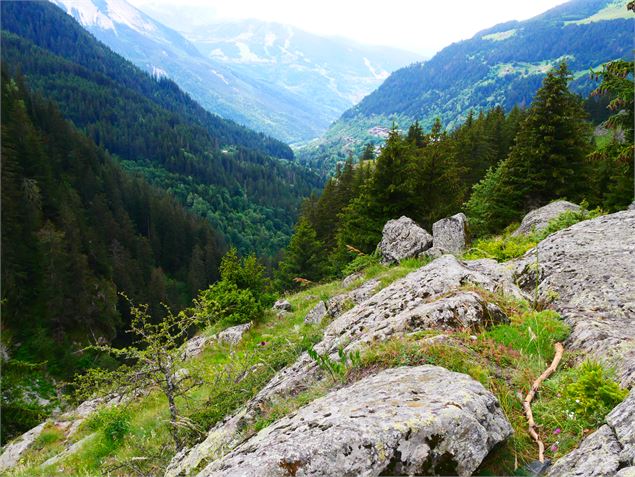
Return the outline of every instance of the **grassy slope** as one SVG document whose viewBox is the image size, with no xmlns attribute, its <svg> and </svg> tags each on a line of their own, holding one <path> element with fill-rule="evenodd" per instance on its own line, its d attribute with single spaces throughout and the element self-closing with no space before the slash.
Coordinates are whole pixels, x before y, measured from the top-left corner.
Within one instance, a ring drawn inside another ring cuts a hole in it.
<svg viewBox="0 0 635 477">
<path fill-rule="evenodd" d="M 534 309 L 526 302 L 472 288 L 490 301 L 496 302 L 510 316 L 510 323 L 479 330 L 468 329 L 445 333 L 426 331 L 374 345 L 361 351 L 359 359 L 331 379 L 292 398 L 269 405 L 246 434 L 255 432 L 333 389 L 350 383 L 380 369 L 406 365 L 433 364 L 471 375 L 495 394 L 514 429 L 514 436 L 490 455 L 480 470 L 480 475 L 522 473 L 520 466 L 536 458 L 537 451 L 528 434 L 522 408 L 522 401 L 532 382 L 547 366 L 553 356 L 553 344 L 566 338 L 569 330 L 554 311 Z M 318 302 L 345 291 L 337 281 L 313 287 L 289 296 L 294 312 L 280 319 L 270 312 L 263 322 L 255 325 L 234 349 L 221 345 L 212 345 L 188 364 L 203 369 L 209 384 L 193 392 L 181 406 L 198 431 L 190 431 L 190 443 L 202 437 L 207 429 L 245 403 L 262 388 L 278 369 L 294 361 L 299 354 L 321 338 L 321 328 L 303 324 L 304 315 Z M 12 476 L 48 475 L 52 476 L 115 475 L 131 475 L 136 468 L 152 474 L 161 474 L 173 454 L 167 426 L 167 409 L 165 399 L 157 393 L 152 393 L 120 411 L 103 411 L 83 424 L 73 441 L 92 436 L 79 452 L 46 469 L 38 467 L 44 460 L 63 449 L 63 433 L 51 427 L 44 432 L 33 449 L 28 452 L 22 465 L 13 471 Z M 592 378 L 601 383 L 611 386 L 610 373 L 596 366 L 594 375 L 577 365 L 576 354 L 567 352 L 558 372 L 545 383 L 533 406 L 536 421 L 547 449 L 547 457 L 555 459 L 574 448 L 584 436 L 600 425 L 604 416 L 624 393 L 617 392 L 614 401 L 593 407 L 593 397 L 569 392 L 571 384 Z M 376 277 L 384 287 L 423 265 L 420 260 L 406 260 L 394 268 L 376 264 L 364 269 L 364 280 Z M 253 369 L 241 380 L 235 379 L 248 369 Z M 440 341 L 429 338 L 444 334 Z M 212 334 L 218 330 L 208 329 L 204 333 Z M 582 405 L 575 403 L 574 397 L 582 400 Z"/>
</svg>

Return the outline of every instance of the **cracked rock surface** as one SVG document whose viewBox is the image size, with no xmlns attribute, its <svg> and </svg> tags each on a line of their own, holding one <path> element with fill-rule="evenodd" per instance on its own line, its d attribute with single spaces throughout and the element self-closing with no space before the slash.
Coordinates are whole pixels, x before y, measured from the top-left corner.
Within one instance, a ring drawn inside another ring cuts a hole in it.
<svg viewBox="0 0 635 477">
<path fill-rule="evenodd" d="M 463 476 L 471 475 L 494 446 L 508 437 L 513 432 L 495 397 L 478 382 L 467 376 L 434 366 L 421 366 L 390 369 L 333 392 L 275 423 L 201 471 L 198 477 L 217 476 L 359 475 L 376 476 L 386 472 L 397 475 L 449 473 Z"/>
<path fill-rule="evenodd" d="M 403 216 L 401 218 L 388 221 L 383 228 L 382 239 L 378 246 L 382 263 L 397 263 L 403 259 L 416 257 L 432 246 L 433 238 L 426 230 L 420 227 L 410 218 Z"/>
<path fill-rule="evenodd" d="M 512 283 L 506 283 L 507 277 L 506 272 L 500 271 L 491 277 L 461 262 L 452 255 L 446 255 L 398 280 L 340 316 L 326 327 L 323 340 L 313 348 L 319 353 L 332 355 L 337 360 L 337 351 L 340 346 L 349 351 L 374 341 L 378 342 L 417 331 L 429 329 L 443 330 L 467 327 L 483 327 L 507 319 L 497 306 L 487 303 L 479 294 L 463 289 L 464 286 L 478 286 L 490 291 L 512 288 L 521 293 Z M 295 363 L 278 372 L 273 378 L 241 411 L 215 426 L 209 433 L 206 439 L 191 449 L 182 451 L 172 461 L 166 473 L 167 477 L 189 472 L 198 466 L 203 459 L 213 460 L 221 458 L 228 449 L 232 449 L 244 440 L 241 431 L 256 419 L 263 405 L 295 395 L 323 378 L 323 372 L 305 352 Z M 497 268 L 494 264 L 488 264 L 491 269 Z"/>
<path fill-rule="evenodd" d="M 517 261 L 516 277 L 527 293 L 532 293 L 537 281 L 540 300 L 553 302 L 549 305 L 558 311 L 572 328 L 572 332 L 565 345 L 569 349 L 578 350 L 589 356 L 616 367 L 622 387 L 631 387 L 635 382 L 635 211 L 624 211 L 590 220 L 584 221 L 549 236 Z"/>
</svg>

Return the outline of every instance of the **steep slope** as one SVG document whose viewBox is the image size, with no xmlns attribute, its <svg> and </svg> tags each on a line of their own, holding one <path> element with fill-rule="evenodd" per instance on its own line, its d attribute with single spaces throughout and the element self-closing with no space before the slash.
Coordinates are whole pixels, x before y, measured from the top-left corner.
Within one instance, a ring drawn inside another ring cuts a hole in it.
<svg viewBox="0 0 635 477">
<path fill-rule="evenodd" d="M 72 16 L 98 39 L 139 67 L 155 75 L 172 78 L 197 101 L 208 110 L 288 142 L 294 142 L 313 138 L 324 132 L 329 124 L 356 101 L 337 103 L 335 111 L 331 102 L 307 101 L 307 94 L 280 81 L 271 81 L 268 70 L 265 74 L 256 74 L 250 69 L 235 68 L 220 58 L 201 54 L 189 41 L 176 31 L 154 20 L 123 0 L 87 0 L 80 2 L 69 0 L 50 0 Z M 368 94 L 382 79 L 376 79 L 367 68 L 366 75 L 374 80 L 363 89 L 362 94 Z M 328 85 L 321 85 L 314 81 L 312 86 L 319 86 L 327 92 Z M 416 59 L 413 54 L 412 59 L 395 65 L 402 66 Z M 303 66 L 296 61 L 295 66 Z"/>
<path fill-rule="evenodd" d="M 272 159 L 269 155 L 290 159 L 294 156 L 287 145 L 206 112 L 169 80 L 152 78 L 98 42 L 70 17 L 51 4 L 35 2 L 2 2 L 3 45 L 2 57 L 7 66 L 26 74 L 33 88 L 58 103 L 64 115 L 85 131 L 99 144 L 120 157 L 128 168 L 139 170 L 154 183 L 170 191 L 183 202 L 217 226 L 229 240 L 243 251 L 257 251 L 264 255 L 273 255 L 288 239 L 299 201 L 318 184 L 315 177 L 287 161 Z"/>
<path fill-rule="evenodd" d="M 276 86 L 300 97 L 307 110 L 313 112 L 321 123 L 330 124 L 345 110 L 355 104 L 381 84 L 393 70 L 422 59 L 419 55 L 392 48 L 363 46 L 342 38 L 327 38 L 312 34 L 287 25 L 250 20 L 189 27 L 183 34 L 207 57 L 227 65 L 244 76 L 256 79 Z"/>
<path fill-rule="evenodd" d="M 55 406 L 44 399 L 55 399 L 48 375 L 67 380 L 79 369 L 96 364 L 84 358 L 79 350 L 90 342 L 111 340 L 127 327 L 128 318 L 126 301 L 118 294 L 122 292 L 137 302 L 149 303 L 159 317 L 161 301 L 178 310 L 186 306 L 197 291 L 216 278 L 220 258 L 226 249 L 221 236 L 204 220 L 189 213 L 167 193 L 152 187 L 143 179 L 128 174 L 104 151 L 66 122 L 52 103 L 28 94 L 22 78 L 12 79 L 2 70 L 2 347 L 2 441 L 34 425 Z M 8 355 L 19 361 L 5 364 Z"/>
<path fill-rule="evenodd" d="M 529 20 L 521 22 L 512 21 L 478 33 L 472 39 L 452 44 L 424 63 L 417 63 L 395 72 L 374 92 L 344 114 L 319 141 L 314 142 L 298 153 L 304 162 L 314 164 L 331 155 L 330 166 L 335 159 L 345 159 L 348 150 L 358 152 L 365 142 L 381 143 L 394 120 L 403 129 L 417 118 L 425 129 L 430 127 L 438 116 L 446 127 L 452 128 L 462 122 L 470 110 L 489 109 L 499 104 L 509 111 L 514 105 L 526 106 L 530 103 L 546 71 L 565 59 L 576 77 L 571 88 L 585 96 L 594 85 L 587 71 L 613 59 L 632 57 L 633 14 L 626 10 L 626 0 L 574 0 Z"/>
</svg>

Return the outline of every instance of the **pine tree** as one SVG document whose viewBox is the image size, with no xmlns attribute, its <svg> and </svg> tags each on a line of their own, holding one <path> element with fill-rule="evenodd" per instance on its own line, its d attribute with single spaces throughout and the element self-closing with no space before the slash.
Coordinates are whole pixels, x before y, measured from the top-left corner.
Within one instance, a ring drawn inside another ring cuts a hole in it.
<svg viewBox="0 0 635 477">
<path fill-rule="evenodd" d="M 327 265 L 327 259 L 324 246 L 317 238 L 315 231 L 306 219 L 301 218 L 295 228 L 294 234 L 285 252 L 277 273 L 277 279 L 281 288 L 286 289 L 298 288 L 299 284 L 295 279 L 299 278 L 313 282 L 319 281 L 325 276 Z"/>
</svg>

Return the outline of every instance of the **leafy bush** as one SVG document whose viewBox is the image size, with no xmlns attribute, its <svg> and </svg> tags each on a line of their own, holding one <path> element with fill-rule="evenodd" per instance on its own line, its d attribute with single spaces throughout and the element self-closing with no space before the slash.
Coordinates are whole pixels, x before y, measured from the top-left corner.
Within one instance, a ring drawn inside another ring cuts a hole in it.
<svg viewBox="0 0 635 477">
<path fill-rule="evenodd" d="M 241 324 L 262 318 L 265 309 L 271 306 L 275 300 L 275 296 L 268 290 L 264 274 L 264 268 L 253 254 L 245 258 L 239 257 L 236 249 L 232 248 L 223 258 L 220 266 L 221 280 L 200 293 L 197 303 L 197 313 L 212 323 L 219 322 L 229 326 Z"/>
<path fill-rule="evenodd" d="M 628 390 L 620 388 L 618 384 L 611 379 L 611 375 L 600 364 L 589 361 L 585 361 L 579 368 L 580 373 L 577 380 L 566 387 L 565 395 L 569 403 L 568 407 L 578 414 L 598 423 L 618 404 L 627 396 Z"/>
<path fill-rule="evenodd" d="M 246 323 L 261 318 L 264 311 L 262 304 L 258 302 L 251 290 L 238 288 L 235 284 L 225 281 L 221 281 L 209 287 L 206 291 L 202 292 L 199 298 L 199 313 L 211 323 L 215 323 L 219 322 L 225 325 L 230 326 Z"/>
<path fill-rule="evenodd" d="M 360 351 L 354 351 L 351 353 L 346 353 L 341 347 L 338 350 L 339 361 L 333 360 L 328 354 L 320 355 L 312 347 L 306 351 L 312 359 L 316 362 L 321 369 L 328 372 L 334 380 L 343 378 L 346 374 L 347 370 L 361 364 Z"/>
<path fill-rule="evenodd" d="M 546 228 L 540 231 L 537 231 L 532 234 L 534 238 L 539 242 L 551 234 L 585 220 L 593 219 L 602 215 L 603 211 L 598 208 L 588 211 L 586 202 L 582 202 L 580 211 L 566 211 L 562 213 L 555 218 L 550 220 Z"/>
<path fill-rule="evenodd" d="M 526 235 L 512 236 L 509 227 L 504 234 L 496 237 L 477 240 L 472 247 L 464 254 L 464 258 L 469 260 L 485 258 L 492 258 L 498 261 L 506 261 L 521 256 L 536 245 L 538 241 L 532 235 Z"/>
<path fill-rule="evenodd" d="M 131 416 L 129 410 L 123 406 L 115 406 L 101 409 L 96 413 L 89 417 L 85 424 L 87 428 L 93 431 L 102 431 L 106 441 L 111 444 L 116 444 L 122 442 L 123 438 L 130 432 L 131 426 L 130 427 Z"/>
</svg>

